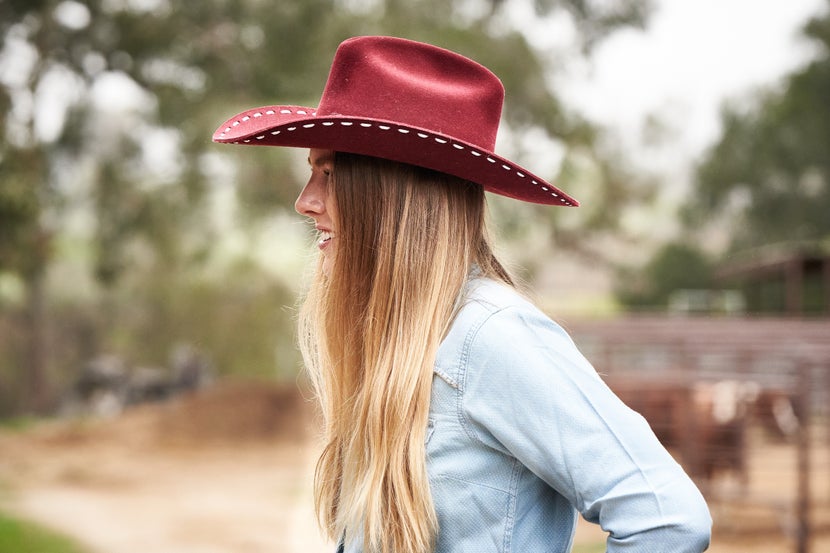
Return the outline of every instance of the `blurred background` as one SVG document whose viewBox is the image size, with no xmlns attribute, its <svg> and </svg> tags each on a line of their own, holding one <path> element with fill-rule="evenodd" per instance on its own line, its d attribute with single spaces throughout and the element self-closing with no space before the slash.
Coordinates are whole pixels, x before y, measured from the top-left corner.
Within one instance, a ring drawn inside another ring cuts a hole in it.
<svg viewBox="0 0 830 553">
<path fill-rule="evenodd" d="M 0 0 L 0 552 L 76 553 L 330 551 L 315 527 L 310 491 L 317 448 L 315 416 L 294 342 L 295 307 L 314 257 L 312 229 L 293 212 L 293 202 L 306 177 L 305 151 L 218 146 L 209 140 L 216 125 L 243 108 L 278 103 L 316 106 L 337 44 L 351 35 L 388 34 L 429 42 L 470 56 L 500 75 L 507 92 L 497 151 L 559 184 L 583 204 L 579 209 L 556 209 L 488 198 L 499 251 L 548 313 L 565 327 L 613 388 L 646 419 L 706 493 L 716 521 L 712 551 L 830 551 L 830 124 L 830 1 L 755 2 L 750 0 L 200 0 Z M 580 525 L 574 552 L 604 551 L 602 530 Z"/>
</svg>

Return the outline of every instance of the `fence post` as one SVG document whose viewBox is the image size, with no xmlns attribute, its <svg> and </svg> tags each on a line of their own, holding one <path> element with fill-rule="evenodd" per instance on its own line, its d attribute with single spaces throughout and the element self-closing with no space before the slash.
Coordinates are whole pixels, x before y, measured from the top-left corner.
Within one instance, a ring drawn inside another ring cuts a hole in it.
<svg viewBox="0 0 830 553">
<path fill-rule="evenodd" d="M 797 385 L 797 410 L 801 418 L 797 439 L 797 489 L 796 512 L 796 553 L 809 553 L 811 532 L 810 517 L 810 414 L 811 404 L 810 371 L 811 365 L 803 355 L 798 362 Z"/>
</svg>

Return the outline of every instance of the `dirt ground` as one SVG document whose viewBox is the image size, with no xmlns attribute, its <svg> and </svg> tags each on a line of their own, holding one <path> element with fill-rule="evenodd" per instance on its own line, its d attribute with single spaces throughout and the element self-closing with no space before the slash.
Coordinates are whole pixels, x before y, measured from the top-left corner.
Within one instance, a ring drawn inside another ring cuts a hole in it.
<svg viewBox="0 0 830 553">
<path fill-rule="evenodd" d="M 165 403 L 136 408 L 112 420 L 47 422 L 27 430 L 0 432 L 0 508 L 39 522 L 75 538 L 95 553 L 320 553 L 333 551 L 333 546 L 321 538 L 314 520 L 311 493 L 312 474 L 318 448 L 313 437 L 314 412 L 293 386 L 286 388 L 255 383 L 224 383 L 202 392 Z M 751 465 L 752 496 L 771 499 L 760 506 L 744 501 L 709 500 L 716 526 L 713 553 L 794 553 L 792 506 L 795 460 L 791 447 L 770 447 L 754 456 Z M 813 540 L 811 553 L 830 551 L 830 482 L 828 478 L 828 450 L 814 451 L 814 485 L 820 499 L 812 511 L 822 534 Z M 577 543 L 601 543 L 605 538 L 599 528 L 585 524 L 578 528 Z"/>
<path fill-rule="evenodd" d="M 310 489 L 316 452 L 309 427 L 313 418 L 311 408 L 292 390 L 255 383 L 228 383 L 167 403 L 136 408 L 115 419 L 48 423 L 22 433 L 0 433 L 0 506 L 68 534 L 98 553 L 130 553 L 331 552 L 334 548 L 320 537 L 314 519 Z"/>
</svg>

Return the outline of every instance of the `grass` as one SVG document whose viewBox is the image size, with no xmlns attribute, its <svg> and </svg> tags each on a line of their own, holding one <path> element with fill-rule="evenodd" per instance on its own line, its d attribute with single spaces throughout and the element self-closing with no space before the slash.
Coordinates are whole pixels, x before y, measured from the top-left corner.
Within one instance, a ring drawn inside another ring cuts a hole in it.
<svg viewBox="0 0 830 553">
<path fill-rule="evenodd" d="M 71 540 L 36 524 L 13 517 L 5 513 L 0 512 L 0 553 L 86 553 L 85 549 Z"/>
<path fill-rule="evenodd" d="M 39 421 L 35 417 L 25 416 L 17 416 L 19 417 L 5 418 L 0 418 L 0 430 L 5 430 L 19 432 L 24 431 L 34 426 Z"/>
</svg>

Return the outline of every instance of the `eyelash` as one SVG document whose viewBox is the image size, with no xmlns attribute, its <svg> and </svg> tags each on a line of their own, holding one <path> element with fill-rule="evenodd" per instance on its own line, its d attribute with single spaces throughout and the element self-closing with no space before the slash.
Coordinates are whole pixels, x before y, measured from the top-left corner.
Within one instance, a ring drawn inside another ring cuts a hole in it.
<svg viewBox="0 0 830 553">
<path fill-rule="evenodd" d="M 331 177 L 332 173 L 332 171 L 328 169 L 322 169 L 322 173 L 327 177 Z M 314 168 L 313 167 L 309 167 L 309 169 L 312 173 L 314 172 Z"/>
</svg>

